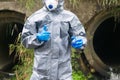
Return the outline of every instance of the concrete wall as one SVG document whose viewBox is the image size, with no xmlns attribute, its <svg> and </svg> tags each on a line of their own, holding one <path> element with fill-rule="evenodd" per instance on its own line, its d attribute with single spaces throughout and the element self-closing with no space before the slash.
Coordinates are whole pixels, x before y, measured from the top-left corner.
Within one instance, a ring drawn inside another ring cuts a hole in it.
<svg viewBox="0 0 120 80">
<path fill-rule="evenodd" d="M 83 24 L 87 23 L 96 14 L 96 10 L 97 8 L 96 8 L 96 3 L 94 3 L 90 1 L 83 1 L 79 3 L 78 5 L 76 6 L 76 8 L 73 8 L 72 5 L 66 1 L 67 5 L 66 6 L 68 10 L 69 10 L 75 13 L 79 18 Z M 76 9 L 77 8 L 77 9 Z"/>
<path fill-rule="evenodd" d="M 97 10 L 97 6 L 96 3 L 94 3 L 90 1 L 83 1 L 76 6 L 77 8 L 77 9 L 72 7 L 72 4 L 69 3 L 69 1 L 65 0 L 65 9 L 69 10 L 76 14 L 79 18 L 83 24 L 85 24 L 95 15 Z M 11 10 L 26 14 L 26 17 L 30 16 L 31 14 L 42 7 L 41 3 L 38 2 L 31 10 L 27 10 L 24 5 L 23 5 L 20 3 L 16 1 L 10 0 L 12 1 L 9 1 L 5 0 L 7 1 L 0 0 L 0 11 L 5 9 L 6 10 Z"/>
</svg>

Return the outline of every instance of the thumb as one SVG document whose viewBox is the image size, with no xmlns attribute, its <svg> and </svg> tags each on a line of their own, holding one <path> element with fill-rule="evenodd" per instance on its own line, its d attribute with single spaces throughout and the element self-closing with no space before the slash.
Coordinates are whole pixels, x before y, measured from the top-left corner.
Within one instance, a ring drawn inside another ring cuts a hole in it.
<svg viewBox="0 0 120 80">
<path fill-rule="evenodd" d="M 47 25 L 44 25 L 43 28 L 44 31 L 48 31 L 48 29 Z"/>
</svg>

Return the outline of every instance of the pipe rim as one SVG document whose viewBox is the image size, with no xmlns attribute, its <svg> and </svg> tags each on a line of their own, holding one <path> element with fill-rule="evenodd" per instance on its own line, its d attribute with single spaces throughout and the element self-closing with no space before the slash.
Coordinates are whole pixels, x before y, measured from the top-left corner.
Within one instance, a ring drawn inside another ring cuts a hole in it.
<svg viewBox="0 0 120 80">
<path fill-rule="evenodd" d="M 113 17 L 113 15 L 110 10 L 109 12 L 107 11 L 101 11 L 101 12 L 93 17 L 90 21 L 90 23 L 89 21 L 87 25 L 86 23 L 87 30 L 86 30 L 88 41 L 88 43 L 85 49 L 85 55 L 90 65 L 98 72 L 102 75 L 105 76 L 109 76 L 107 72 L 109 71 L 109 66 L 107 65 L 99 58 L 94 49 L 93 42 L 93 40 L 94 34 L 96 30 L 102 22 L 111 17 Z M 97 66 L 94 66 L 95 65 Z"/>
</svg>

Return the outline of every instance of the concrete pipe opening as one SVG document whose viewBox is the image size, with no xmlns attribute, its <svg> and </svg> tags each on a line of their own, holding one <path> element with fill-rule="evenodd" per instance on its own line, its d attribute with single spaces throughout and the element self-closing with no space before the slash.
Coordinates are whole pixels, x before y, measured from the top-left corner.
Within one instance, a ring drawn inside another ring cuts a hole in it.
<svg viewBox="0 0 120 80">
<path fill-rule="evenodd" d="M 120 24 L 119 22 L 115 22 L 115 21 L 114 17 L 111 17 L 105 20 L 99 25 L 94 34 L 93 39 L 93 45 L 95 52 L 104 63 L 110 66 L 116 66 L 120 65 L 120 53 L 119 55 L 120 51 L 120 37 L 119 39 L 120 31 Z"/>
<path fill-rule="evenodd" d="M 120 56 L 119 52 L 120 46 L 120 40 L 119 36 L 120 32 L 120 22 L 116 21 L 115 22 L 115 18 L 114 15 L 110 12 L 105 11 L 101 12 L 93 17 L 87 25 L 86 23 L 87 30 L 86 28 L 88 43 L 85 50 L 84 51 L 85 56 L 90 66 L 89 68 L 93 70 L 93 69 L 101 75 L 104 76 L 110 77 L 109 71 L 110 73 L 110 67 L 114 68 L 118 68 L 120 65 L 120 61 L 119 63 L 120 59 L 119 56 Z"/>
<path fill-rule="evenodd" d="M 14 65 L 14 60 L 13 62 L 14 53 L 13 55 L 9 55 L 9 44 L 14 44 L 15 41 L 18 36 L 18 35 L 22 30 L 24 22 L 25 14 L 14 11 L 6 10 L 1 10 L 0 13 L 0 72 L 3 71 L 7 71 L 11 69 Z"/>
</svg>

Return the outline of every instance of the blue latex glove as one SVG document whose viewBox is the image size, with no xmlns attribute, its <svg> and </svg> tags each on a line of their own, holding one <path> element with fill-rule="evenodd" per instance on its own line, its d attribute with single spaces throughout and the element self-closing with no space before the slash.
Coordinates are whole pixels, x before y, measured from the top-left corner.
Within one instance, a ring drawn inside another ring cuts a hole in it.
<svg viewBox="0 0 120 80">
<path fill-rule="evenodd" d="M 43 30 L 42 32 L 37 34 L 37 39 L 40 41 L 48 41 L 50 38 L 50 32 L 48 32 L 47 27 L 48 26 L 44 25 Z"/>
<path fill-rule="evenodd" d="M 74 36 L 71 38 L 72 42 L 71 44 L 73 48 L 80 49 L 83 47 L 83 40 L 75 37 Z"/>
</svg>

